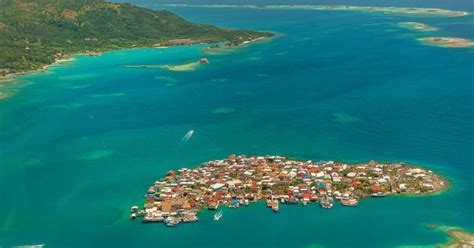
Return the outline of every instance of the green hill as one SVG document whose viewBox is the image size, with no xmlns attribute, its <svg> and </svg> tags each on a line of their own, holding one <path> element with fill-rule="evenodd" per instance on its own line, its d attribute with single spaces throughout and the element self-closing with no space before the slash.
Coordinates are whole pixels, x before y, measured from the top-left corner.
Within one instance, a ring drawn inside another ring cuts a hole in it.
<svg viewBox="0 0 474 248">
<path fill-rule="evenodd" d="M 175 39 L 190 39 L 195 42 L 227 42 L 231 44 L 237 44 L 263 36 L 269 36 L 273 34 L 244 30 L 232 30 L 206 25 L 191 23 L 168 11 L 163 10 L 157 11 L 128 4 L 111 3 L 100 0 L 0 0 L 0 75 L 4 75 L 37 69 L 52 63 L 57 59 L 71 54 L 91 52 L 101 52 L 109 50 L 153 46 L 157 44 L 166 45 L 171 43 Z"/>
</svg>

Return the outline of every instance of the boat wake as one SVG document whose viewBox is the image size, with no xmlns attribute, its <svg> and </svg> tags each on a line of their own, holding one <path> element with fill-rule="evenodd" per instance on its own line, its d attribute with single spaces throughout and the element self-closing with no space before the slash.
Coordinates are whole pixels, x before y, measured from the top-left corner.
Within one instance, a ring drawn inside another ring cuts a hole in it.
<svg viewBox="0 0 474 248">
<path fill-rule="evenodd" d="M 194 130 L 191 130 L 187 132 L 185 136 L 181 139 L 181 143 L 186 143 L 192 136 L 194 132 Z"/>
<path fill-rule="evenodd" d="M 39 244 L 37 245 L 26 245 L 14 246 L 11 248 L 40 248 L 45 247 L 45 244 Z"/>
<path fill-rule="evenodd" d="M 214 215 L 214 220 L 217 221 L 222 217 L 223 213 L 222 209 L 221 211 L 220 211 Z"/>
</svg>

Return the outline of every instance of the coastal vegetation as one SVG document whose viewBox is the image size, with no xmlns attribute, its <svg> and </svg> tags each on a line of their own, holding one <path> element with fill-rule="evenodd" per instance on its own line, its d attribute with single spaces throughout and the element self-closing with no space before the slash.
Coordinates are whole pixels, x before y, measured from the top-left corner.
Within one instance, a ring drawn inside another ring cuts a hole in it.
<svg viewBox="0 0 474 248">
<path fill-rule="evenodd" d="M 111 3 L 101 0 L 5 0 L 0 2 L 0 76 L 5 76 L 17 73 L 40 69 L 61 59 L 68 58 L 72 55 L 84 53 L 94 56 L 108 50 L 158 46 L 182 45 L 205 42 L 224 42 L 230 45 L 238 45 L 262 37 L 272 36 L 272 33 L 243 30 L 233 30 L 207 25 L 191 23 L 176 15 L 166 10 L 157 11 L 128 4 Z"/>
</svg>

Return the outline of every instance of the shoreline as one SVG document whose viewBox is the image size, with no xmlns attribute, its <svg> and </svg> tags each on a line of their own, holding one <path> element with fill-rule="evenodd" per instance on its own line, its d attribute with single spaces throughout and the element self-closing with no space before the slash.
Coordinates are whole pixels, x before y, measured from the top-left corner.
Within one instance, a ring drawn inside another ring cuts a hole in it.
<svg viewBox="0 0 474 248">
<path fill-rule="evenodd" d="M 4 76 L 0 76 L 0 85 L 4 84 L 8 84 L 15 80 L 19 76 L 34 74 L 38 73 L 42 73 L 48 70 L 52 67 L 60 65 L 62 63 L 67 62 L 74 61 L 76 56 L 83 56 L 96 57 L 100 56 L 105 53 L 109 52 L 118 51 L 132 50 L 143 49 L 162 49 L 178 47 L 183 46 L 189 46 L 203 44 L 212 44 L 212 43 L 200 41 L 196 41 L 186 44 L 162 45 L 158 43 L 152 46 L 136 47 L 127 48 L 119 49 L 113 49 L 101 51 L 93 52 L 87 52 L 75 53 L 63 56 L 55 60 L 53 63 L 45 65 L 37 69 L 7 74 Z M 229 45 L 224 48 L 238 47 L 248 45 L 255 42 L 275 37 L 278 34 L 272 32 L 272 36 L 262 36 L 249 40 L 244 41 L 238 44 L 233 45 Z M 0 97 L 0 100 L 4 100 L 9 98 L 10 96 Z"/>
<path fill-rule="evenodd" d="M 53 67 L 65 62 L 69 62 L 74 60 L 74 57 L 83 55 L 87 55 L 83 53 L 79 53 L 81 54 L 76 54 L 69 56 L 65 56 L 64 58 L 56 59 L 53 63 L 49 64 L 37 69 L 13 73 L 8 74 L 4 76 L 0 76 L 0 84 L 8 83 L 9 82 L 15 79 L 15 77 L 16 77 L 29 74 L 39 73 L 43 72 L 47 70 L 51 67 Z"/>
<path fill-rule="evenodd" d="M 210 46 L 201 50 L 205 53 L 211 53 L 217 51 L 236 48 L 243 47 L 253 44 L 258 43 L 265 41 L 269 42 L 273 39 L 284 36 L 286 34 L 275 32 L 271 32 L 274 35 L 269 37 L 262 36 L 251 40 L 245 41 L 240 44 L 236 46 L 228 45 L 222 45 Z M 271 31 L 260 31 L 263 32 L 269 32 Z"/>
<path fill-rule="evenodd" d="M 381 6 L 369 6 L 347 5 L 329 5 L 319 4 L 309 5 L 305 4 L 297 5 L 293 4 L 275 5 L 270 4 L 266 5 L 244 4 L 240 5 L 234 4 L 205 4 L 201 5 L 193 4 L 164 4 L 164 6 L 175 7 L 205 8 L 239 8 L 262 9 L 285 9 L 308 10 L 333 11 L 358 11 L 372 13 L 377 13 L 389 15 L 408 16 L 435 17 L 457 17 L 470 15 L 471 13 L 467 11 L 451 10 L 437 8 L 415 7 L 393 7 L 389 6 L 385 7 Z"/>
</svg>

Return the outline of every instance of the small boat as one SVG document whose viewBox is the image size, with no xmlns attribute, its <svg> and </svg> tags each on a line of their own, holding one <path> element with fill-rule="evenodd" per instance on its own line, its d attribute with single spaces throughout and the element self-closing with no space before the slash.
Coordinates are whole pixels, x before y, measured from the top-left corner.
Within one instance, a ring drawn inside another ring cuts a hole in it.
<svg viewBox="0 0 474 248">
<path fill-rule="evenodd" d="M 166 217 L 165 222 L 164 220 L 166 226 L 171 227 L 176 227 L 181 221 L 179 217 L 171 217 L 171 216 L 167 218 Z"/>
<path fill-rule="evenodd" d="M 272 209 L 274 212 L 278 212 L 279 210 L 279 204 L 278 200 L 274 200 L 272 205 Z"/>
<path fill-rule="evenodd" d="M 145 216 L 142 220 L 143 223 L 149 223 L 160 222 L 165 221 L 164 217 L 160 216 Z"/>
<path fill-rule="evenodd" d="M 220 217 L 221 218 L 223 214 L 222 210 L 220 211 L 214 215 L 214 219 L 215 221 L 219 221 Z"/>
<path fill-rule="evenodd" d="M 341 205 L 345 206 L 354 207 L 358 206 L 358 201 L 355 199 L 341 199 L 341 202 L 340 200 Z"/>
<path fill-rule="evenodd" d="M 136 214 L 134 213 L 133 212 L 130 216 L 130 220 L 132 220 L 132 221 L 136 219 Z"/>
<path fill-rule="evenodd" d="M 169 227 L 177 227 L 178 224 L 173 222 L 167 222 L 165 225 Z"/>
<path fill-rule="evenodd" d="M 194 130 L 189 130 L 181 140 L 182 143 L 186 143 L 192 136 L 194 132 Z"/>
<path fill-rule="evenodd" d="M 202 58 L 199 60 L 199 64 L 209 64 L 209 62 L 207 58 Z"/>
<path fill-rule="evenodd" d="M 377 192 L 375 193 L 374 193 L 370 196 L 375 197 L 385 197 L 386 195 L 382 192 Z"/>
<path fill-rule="evenodd" d="M 333 199 L 330 197 L 327 198 L 323 197 L 320 200 L 320 206 L 323 208 L 328 209 L 333 207 Z"/>
<path fill-rule="evenodd" d="M 271 199 L 267 199 L 266 201 L 266 205 L 269 209 L 270 208 L 272 207 L 272 203 Z"/>
</svg>

